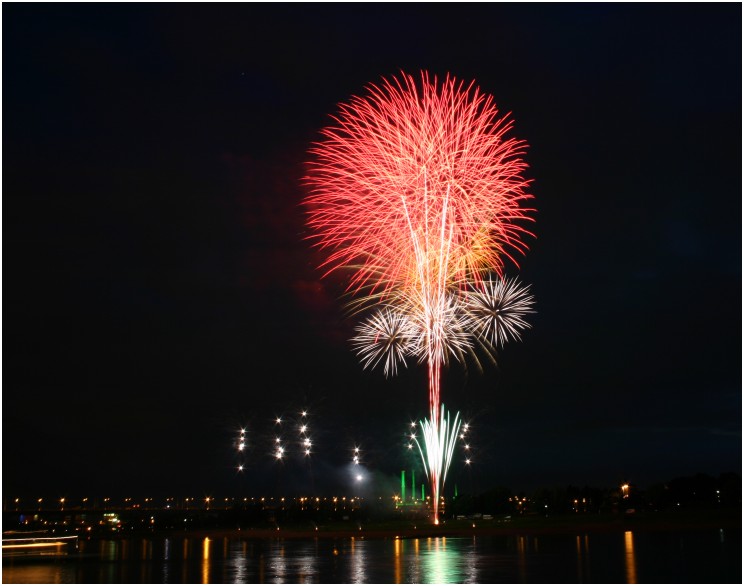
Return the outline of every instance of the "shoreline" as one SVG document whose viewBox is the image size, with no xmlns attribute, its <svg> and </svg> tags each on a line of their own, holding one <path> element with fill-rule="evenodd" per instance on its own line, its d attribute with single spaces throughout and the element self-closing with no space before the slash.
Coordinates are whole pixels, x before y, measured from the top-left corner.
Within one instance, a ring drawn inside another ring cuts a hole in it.
<svg viewBox="0 0 744 586">
<path fill-rule="evenodd" d="M 361 528 L 345 526 L 320 526 L 312 529 L 289 524 L 277 527 L 204 528 L 122 532 L 108 535 L 90 535 L 90 539 L 113 539 L 148 536 L 152 537 L 219 538 L 252 540 L 315 539 L 409 539 L 449 537 L 509 537 L 523 535 L 569 535 L 593 533 L 647 532 L 668 531 L 699 531 L 723 529 L 742 531 L 741 517 L 722 517 L 707 520 L 693 519 L 672 519 L 624 518 L 608 520 L 584 520 L 577 522 L 572 519 L 559 519 L 552 523 L 542 519 L 528 519 L 526 524 L 522 518 L 512 522 L 451 522 L 436 526 L 423 523 L 394 525 L 373 523 L 361 524 Z"/>
</svg>

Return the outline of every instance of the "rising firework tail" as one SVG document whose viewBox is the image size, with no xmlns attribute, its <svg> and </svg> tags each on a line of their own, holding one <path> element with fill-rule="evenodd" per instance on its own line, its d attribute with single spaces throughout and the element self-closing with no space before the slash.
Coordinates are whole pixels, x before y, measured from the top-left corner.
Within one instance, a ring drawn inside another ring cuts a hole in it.
<svg viewBox="0 0 744 586">
<path fill-rule="evenodd" d="M 428 368 L 430 417 L 428 431 L 440 446 L 444 414 L 440 410 L 440 371 L 450 356 L 459 359 L 472 352 L 474 343 L 492 349 L 517 336 L 526 323 L 522 317 L 531 310 L 531 299 L 513 281 L 491 280 L 492 273 L 502 278 L 506 262 L 527 251 L 524 238 L 532 235 L 524 226 L 534 210 L 527 206 L 529 181 L 524 179 L 526 142 L 508 136 L 513 126 L 508 117 L 500 115 L 492 99 L 472 83 L 467 85 L 448 75 L 442 82 L 423 71 L 419 82 L 405 73 L 369 87 L 366 95 L 341 104 L 332 124 L 321 131 L 322 139 L 313 146 L 305 180 L 310 192 L 305 200 L 313 241 L 329 254 L 322 267 L 327 273 L 341 269 L 349 270 L 348 292 L 358 295 L 354 310 L 379 304 L 383 307 L 360 325 L 352 342 L 365 368 L 382 364 L 386 374 L 392 374 L 412 355 Z M 433 492 L 437 494 L 448 462 L 440 448 L 427 455 L 427 468 Z M 438 502 L 433 502 L 436 523 Z"/>
</svg>

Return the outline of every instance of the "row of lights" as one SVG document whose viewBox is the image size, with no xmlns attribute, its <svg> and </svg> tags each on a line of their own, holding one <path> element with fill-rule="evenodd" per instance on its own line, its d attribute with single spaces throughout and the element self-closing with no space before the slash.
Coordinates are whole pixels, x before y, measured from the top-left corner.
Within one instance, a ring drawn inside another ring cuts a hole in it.
<svg viewBox="0 0 744 586">
<path fill-rule="evenodd" d="M 302 502 L 310 500 L 321 501 L 327 501 L 329 497 L 292 497 L 291 500 L 300 501 Z M 258 501 L 263 502 L 268 501 L 274 501 L 275 497 L 243 497 L 242 501 Z M 122 500 L 125 506 L 140 507 L 138 503 L 133 502 L 133 498 L 127 497 Z M 196 497 L 187 497 L 182 500 L 187 506 L 197 501 Z M 62 506 L 70 502 L 67 498 L 63 497 L 53 502 L 57 502 Z M 169 508 L 176 500 L 175 497 L 169 497 L 164 500 Z M 215 497 L 204 497 L 204 503 L 212 503 L 215 501 Z M 31 501 L 41 506 L 45 500 L 43 497 Z M 155 499 L 148 497 L 143 500 L 147 504 L 154 504 Z M 18 497 L 13 501 L 16 506 L 20 506 L 22 499 Z M 111 503 L 112 499 L 110 497 L 106 497 L 101 500 L 106 504 Z M 236 497 L 225 497 L 224 502 L 236 501 Z M 290 500 L 285 497 L 276 497 L 276 499 L 282 502 L 286 500 Z M 84 505 L 90 500 L 86 497 L 81 500 Z M 339 497 L 330 497 L 334 502 L 338 502 Z M 341 497 L 344 502 L 348 497 Z M 348 500 L 353 500 L 360 497 L 355 497 Z"/>
</svg>

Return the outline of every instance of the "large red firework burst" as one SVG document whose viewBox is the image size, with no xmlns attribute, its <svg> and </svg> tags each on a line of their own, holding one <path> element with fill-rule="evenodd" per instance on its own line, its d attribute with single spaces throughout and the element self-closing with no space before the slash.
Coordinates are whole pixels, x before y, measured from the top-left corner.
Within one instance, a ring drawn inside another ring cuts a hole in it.
<svg viewBox="0 0 744 586">
<path fill-rule="evenodd" d="M 358 342 L 368 347 L 368 361 L 378 362 L 382 356 L 411 345 L 428 367 L 432 443 L 439 439 L 441 365 L 449 352 L 461 351 L 458 320 L 459 294 L 484 285 L 484 277 L 493 271 L 502 276 L 505 257 L 514 260 L 514 252 L 526 251 L 522 238 L 530 233 L 522 226 L 532 210 L 524 206 L 528 181 L 523 178 L 525 142 L 507 137 L 512 125 L 507 116 L 500 117 L 491 97 L 482 93 L 472 82 L 467 86 L 448 75 L 442 83 L 423 72 L 419 84 L 408 74 L 369 86 L 367 95 L 341 105 L 334 124 L 322 130 L 323 139 L 313 147 L 307 182 L 311 190 L 305 201 L 317 244 L 330 252 L 325 267 L 328 272 L 341 268 L 351 269 L 348 291 L 363 294 L 361 302 L 382 302 L 394 308 L 395 313 L 382 314 L 381 322 L 387 337 L 392 315 L 403 324 L 414 324 L 415 342 L 393 335 L 395 344 L 381 344 L 376 334 L 367 337 L 364 329 Z M 435 523 L 440 485 L 447 468 L 439 455 L 427 469 L 432 485 Z M 426 447 L 430 452 L 443 453 L 439 445 Z M 395 362 L 387 361 L 385 366 L 394 370 Z"/>
<path fill-rule="evenodd" d="M 422 72 L 419 85 L 410 74 L 368 86 L 369 94 L 341 105 L 334 124 L 321 131 L 325 139 L 313 146 L 307 181 L 311 189 L 306 201 L 309 211 L 309 222 L 320 245 L 331 250 L 325 267 L 329 270 L 344 267 L 353 269 L 349 290 L 381 293 L 418 286 L 417 262 L 429 264 L 429 273 L 444 278 L 449 286 L 479 280 L 485 271 L 502 272 L 505 257 L 513 259 L 513 252 L 526 250 L 522 238 L 528 233 L 522 225 L 532 210 L 525 208 L 527 181 L 521 176 L 527 166 L 522 159 L 526 143 L 506 136 L 513 122 L 499 114 L 491 96 L 483 94 L 473 83 L 466 85 L 449 76 L 441 83 Z"/>
</svg>

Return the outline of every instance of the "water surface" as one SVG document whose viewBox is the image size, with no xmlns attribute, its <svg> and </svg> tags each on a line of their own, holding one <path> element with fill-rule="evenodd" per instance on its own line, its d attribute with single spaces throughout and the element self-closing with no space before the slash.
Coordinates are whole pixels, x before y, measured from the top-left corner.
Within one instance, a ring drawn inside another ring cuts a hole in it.
<svg viewBox="0 0 744 586">
<path fill-rule="evenodd" d="M 567 535 L 425 538 L 412 539 L 264 540 L 257 541 L 229 538 L 160 537 L 81 541 L 79 555 L 62 561 L 37 563 L 4 563 L 2 579 L 7 583 L 439 583 L 742 583 L 741 531 L 727 529 L 710 531 L 598 533 Z"/>
</svg>

